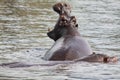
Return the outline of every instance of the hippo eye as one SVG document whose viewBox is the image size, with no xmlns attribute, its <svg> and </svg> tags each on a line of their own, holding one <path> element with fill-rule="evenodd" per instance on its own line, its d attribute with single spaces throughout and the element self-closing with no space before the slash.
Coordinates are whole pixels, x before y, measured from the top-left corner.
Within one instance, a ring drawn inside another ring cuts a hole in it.
<svg viewBox="0 0 120 80">
<path fill-rule="evenodd" d="M 77 24 L 74 26 L 78 28 L 78 24 Z"/>
</svg>

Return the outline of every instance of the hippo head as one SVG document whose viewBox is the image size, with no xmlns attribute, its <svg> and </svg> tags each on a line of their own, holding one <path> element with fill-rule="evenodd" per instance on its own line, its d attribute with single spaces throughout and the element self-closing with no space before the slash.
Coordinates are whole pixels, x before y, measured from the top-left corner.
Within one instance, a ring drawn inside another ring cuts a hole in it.
<svg viewBox="0 0 120 80">
<path fill-rule="evenodd" d="M 118 58 L 114 56 L 112 57 L 104 57 L 103 62 L 106 63 L 113 62 L 117 62 L 118 60 Z"/>
<path fill-rule="evenodd" d="M 64 14 L 65 15 L 69 16 L 71 12 L 71 6 L 68 4 L 64 3 L 60 2 L 62 3 L 58 3 L 53 6 L 53 10 L 59 14 L 60 15 Z"/>
<path fill-rule="evenodd" d="M 54 5 L 53 6 L 53 10 L 59 14 L 60 15 L 58 21 L 55 26 L 53 30 L 48 32 L 47 34 L 49 38 L 53 39 L 55 41 L 59 39 L 61 36 L 62 38 L 63 32 L 64 34 L 66 30 L 63 28 L 60 22 L 65 20 L 69 21 L 72 16 L 70 16 L 71 10 L 71 6 L 69 4 L 63 3 L 58 3 Z M 63 16 L 64 16 L 64 17 L 63 18 Z"/>
<path fill-rule="evenodd" d="M 66 18 L 66 16 L 65 15 L 61 15 L 60 18 L 59 23 L 58 21 L 57 27 L 56 27 L 51 31 L 47 33 L 48 37 L 49 37 L 55 41 L 57 40 L 66 34 L 67 28 L 67 27 L 71 26 L 75 29 L 79 28 L 78 27 L 78 24 L 76 24 L 76 20 L 75 16 L 71 16 L 70 19 Z"/>
</svg>

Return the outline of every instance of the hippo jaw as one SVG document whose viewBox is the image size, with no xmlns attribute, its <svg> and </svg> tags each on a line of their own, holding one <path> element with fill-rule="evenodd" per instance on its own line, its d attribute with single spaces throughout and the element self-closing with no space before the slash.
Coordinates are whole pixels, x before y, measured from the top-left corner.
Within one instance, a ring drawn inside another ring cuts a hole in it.
<svg viewBox="0 0 120 80">
<path fill-rule="evenodd" d="M 63 3 L 58 3 L 53 6 L 53 10 L 59 14 L 60 15 L 65 14 L 63 15 L 70 16 L 71 10 L 71 6 L 69 4 Z"/>
<path fill-rule="evenodd" d="M 56 28 L 51 31 L 47 33 L 48 37 L 54 40 L 55 41 L 56 41 L 60 38 L 66 34 L 66 29 L 64 28 L 59 28 L 61 27 L 57 28 Z"/>
</svg>

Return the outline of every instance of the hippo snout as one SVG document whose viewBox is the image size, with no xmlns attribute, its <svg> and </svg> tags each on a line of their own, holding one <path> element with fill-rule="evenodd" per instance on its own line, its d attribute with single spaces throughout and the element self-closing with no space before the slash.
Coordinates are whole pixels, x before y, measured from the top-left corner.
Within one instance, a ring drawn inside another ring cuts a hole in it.
<svg viewBox="0 0 120 80">
<path fill-rule="evenodd" d="M 48 37 L 54 40 L 55 40 L 55 35 L 53 31 L 51 31 L 47 33 Z"/>
</svg>

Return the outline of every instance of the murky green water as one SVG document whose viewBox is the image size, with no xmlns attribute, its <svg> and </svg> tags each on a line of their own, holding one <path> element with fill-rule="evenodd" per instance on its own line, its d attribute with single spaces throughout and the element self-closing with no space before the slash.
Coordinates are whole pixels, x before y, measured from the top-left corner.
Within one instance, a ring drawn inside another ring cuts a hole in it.
<svg viewBox="0 0 120 80">
<path fill-rule="evenodd" d="M 45 53 L 51 46 L 51 45 L 55 42 L 50 39 L 46 35 L 48 28 L 53 28 L 58 18 L 58 14 L 55 13 L 52 9 L 52 5 L 62 0 L 0 0 L 0 63 L 7 62 L 14 62 L 16 61 L 21 62 L 40 63 L 44 60 L 41 59 Z M 78 24 L 79 24 L 79 31 L 83 37 L 87 39 L 92 47 L 93 50 L 97 52 L 101 52 L 112 56 L 114 55 L 119 57 L 120 59 L 120 0 L 66 0 L 66 2 L 68 2 L 72 5 L 73 9 L 72 10 L 72 14 L 76 16 Z M 120 78 L 120 63 L 112 64 L 87 63 L 83 62 L 85 63 L 65 64 L 61 64 L 53 66 L 49 66 L 42 67 L 44 66 L 40 66 L 21 68 L 9 68 L 1 67 L 0 70 L 0 80 L 119 80 Z"/>
</svg>

